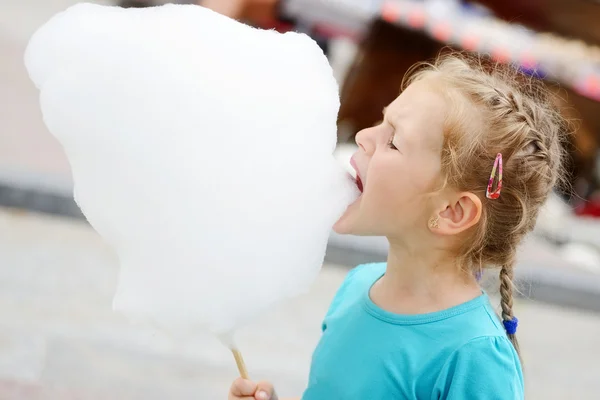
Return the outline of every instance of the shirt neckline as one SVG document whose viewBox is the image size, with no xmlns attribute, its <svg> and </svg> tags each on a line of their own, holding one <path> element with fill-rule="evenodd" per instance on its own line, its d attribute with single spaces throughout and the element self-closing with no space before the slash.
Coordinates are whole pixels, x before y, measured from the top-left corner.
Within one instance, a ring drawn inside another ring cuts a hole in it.
<svg viewBox="0 0 600 400">
<path fill-rule="evenodd" d="M 373 285 L 385 275 L 385 270 L 369 285 L 363 294 L 362 303 L 366 311 L 374 317 L 385 322 L 400 325 L 414 325 L 430 323 L 442 320 L 465 313 L 479 307 L 484 306 L 489 300 L 488 295 L 484 292 L 479 296 L 462 304 L 443 310 L 430 313 L 420 314 L 397 314 L 384 310 L 373 302 L 370 297 L 370 292 Z"/>
</svg>

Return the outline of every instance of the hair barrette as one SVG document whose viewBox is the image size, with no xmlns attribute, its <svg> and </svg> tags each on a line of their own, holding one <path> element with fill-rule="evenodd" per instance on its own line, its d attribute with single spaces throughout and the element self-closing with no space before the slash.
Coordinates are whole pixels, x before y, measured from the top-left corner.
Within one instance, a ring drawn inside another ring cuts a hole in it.
<svg viewBox="0 0 600 400">
<path fill-rule="evenodd" d="M 502 175 L 503 169 L 502 158 L 502 154 L 498 153 L 495 160 L 490 177 L 486 191 L 486 197 L 489 199 L 495 199 L 499 198 L 501 192 L 502 186 Z M 496 174 L 498 171 L 498 176 L 496 188 L 495 190 L 492 190 Z"/>
</svg>

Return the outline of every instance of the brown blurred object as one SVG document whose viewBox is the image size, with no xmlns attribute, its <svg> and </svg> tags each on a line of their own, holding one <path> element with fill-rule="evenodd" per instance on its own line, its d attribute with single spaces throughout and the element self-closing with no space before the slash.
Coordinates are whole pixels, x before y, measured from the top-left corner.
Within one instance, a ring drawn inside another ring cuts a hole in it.
<svg viewBox="0 0 600 400">
<path fill-rule="evenodd" d="M 241 19 L 249 22 L 257 26 L 271 26 L 278 16 L 278 8 L 279 0 L 246 0 L 245 5 L 242 11 Z"/>
<path fill-rule="evenodd" d="M 278 10 L 279 0 L 194 0 L 183 2 L 191 4 L 198 4 L 231 18 L 244 21 L 257 26 L 271 26 L 278 16 Z M 117 3 L 120 7 L 127 8 L 140 8 L 149 7 L 162 3 L 149 0 L 123 0 Z"/>
<path fill-rule="evenodd" d="M 340 133 L 339 142 L 352 140 L 355 133 L 365 128 L 372 126 L 382 119 L 382 110 L 399 95 L 402 79 L 409 67 L 417 62 L 433 58 L 443 46 L 439 43 L 419 32 L 413 31 L 378 20 L 373 23 L 345 80 L 341 94 L 341 107 L 339 115 Z"/>
<path fill-rule="evenodd" d="M 200 4 L 215 11 L 232 18 L 245 21 L 255 25 L 262 26 L 272 24 L 277 16 L 277 7 L 280 0 L 203 0 Z"/>
<path fill-rule="evenodd" d="M 482 4 L 489 8 L 501 19 L 526 25 L 538 31 L 550 31 L 568 37 L 581 39 L 589 43 L 600 45 L 600 2 L 593 0 L 530 0 L 526 1 L 520 0 L 478 0 L 473 2 Z"/>
<path fill-rule="evenodd" d="M 600 133 L 600 119 L 595 121 L 583 118 L 581 114 L 600 109 L 600 104 L 594 101 L 583 97 L 577 94 L 568 88 L 560 87 L 555 84 L 548 84 L 547 86 L 550 92 L 554 94 L 555 104 L 560 110 L 562 114 L 570 123 L 574 133 L 569 139 L 567 150 L 570 156 L 566 163 L 565 167 L 568 174 L 572 178 L 570 183 L 575 187 L 571 188 L 559 188 L 567 196 L 572 195 L 570 189 L 577 189 L 575 183 L 582 179 L 590 184 L 595 184 L 595 164 L 599 146 L 598 139 L 598 133 Z M 576 193 L 580 196 L 585 196 L 585 193 Z"/>
<path fill-rule="evenodd" d="M 200 2 L 203 6 L 228 17 L 236 19 L 240 17 L 245 1 L 243 0 L 205 0 Z"/>
</svg>

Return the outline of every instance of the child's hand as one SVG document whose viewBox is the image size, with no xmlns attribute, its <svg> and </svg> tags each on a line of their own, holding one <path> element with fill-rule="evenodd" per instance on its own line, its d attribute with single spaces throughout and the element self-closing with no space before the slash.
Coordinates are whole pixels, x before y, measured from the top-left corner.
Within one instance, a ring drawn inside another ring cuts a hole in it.
<svg viewBox="0 0 600 400">
<path fill-rule="evenodd" d="M 233 383 L 230 389 L 228 400 L 277 400 L 277 397 L 274 391 L 273 385 L 267 382 L 262 382 L 256 383 L 251 381 L 238 378 Z"/>
</svg>

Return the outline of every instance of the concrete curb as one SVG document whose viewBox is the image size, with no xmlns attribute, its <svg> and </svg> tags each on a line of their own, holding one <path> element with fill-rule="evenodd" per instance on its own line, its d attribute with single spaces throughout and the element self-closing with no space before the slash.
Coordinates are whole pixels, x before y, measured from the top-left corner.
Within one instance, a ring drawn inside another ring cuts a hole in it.
<svg viewBox="0 0 600 400">
<path fill-rule="evenodd" d="M 73 199 L 65 194 L 53 193 L 49 191 L 17 186 L 5 183 L 0 183 L 0 206 L 7 207 L 24 209 L 37 212 L 80 219 L 85 219 L 79 208 Z"/>
<path fill-rule="evenodd" d="M 533 255 L 522 257 L 516 272 L 517 284 L 523 296 L 552 304 L 600 312 L 600 274 L 566 266 L 559 260 L 551 258 L 539 259 L 533 250 Z M 0 182 L 0 206 L 23 209 L 42 213 L 78 219 L 86 219 L 71 196 L 62 190 L 54 191 L 48 188 L 39 189 L 31 186 L 22 186 L 9 182 Z M 328 262 L 342 265 L 353 266 L 363 263 L 385 261 L 387 250 L 385 243 L 379 238 L 368 238 L 344 237 L 333 234 L 329 243 L 325 259 Z M 492 292 L 497 287 L 493 282 L 487 282 Z"/>
</svg>

